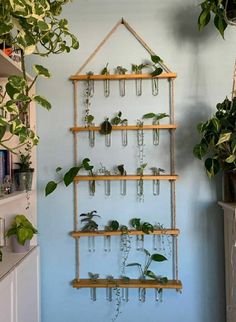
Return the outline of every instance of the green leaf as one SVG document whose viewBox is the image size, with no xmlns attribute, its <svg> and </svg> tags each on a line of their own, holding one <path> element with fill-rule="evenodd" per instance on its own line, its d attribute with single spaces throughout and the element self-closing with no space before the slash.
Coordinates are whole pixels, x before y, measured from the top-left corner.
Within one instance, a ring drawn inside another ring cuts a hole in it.
<svg viewBox="0 0 236 322">
<path fill-rule="evenodd" d="M 73 167 L 65 174 L 63 179 L 66 186 L 67 186 L 72 183 L 75 177 L 81 168 L 81 167 L 76 166 L 78 167 Z"/>
<path fill-rule="evenodd" d="M 157 69 L 156 67 L 154 71 L 150 73 L 152 76 L 157 76 L 161 74 L 162 74 L 163 70 L 162 68 L 158 67 Z"/>
<path fill-rule="evenodd" d="M 205 166 L 207 173 L 207 174 L 210 178 L 214 176 L 219 172 L 220 168 L 220 164 L 218 160 L 216 159 L 211 158 L 207 158 L 205 161 Z"/>
<path fill-rule="evenodd" d="M 159 56 L 155 55 L 151 55 L 151 59 L 153 63 L 154 62 L 156 64 L 160 62 L 162 62 L 162 60 Z"/>
<path fill-rule="evenodd" d="M 140 250 L 144 252 L 146 256 L 150 257 L 151 255 L 149 251 L 146 249 L 144 248 Z"/>
<path fill-rule="evenodd" d="M 168 259 L 166 257 L 160 254 L 156 253 L 157 254 L 152 254 L 151 256 L 151 260 L 155 261 L 160 262 L 166 261 Z"/>
<path fill-rule="evenodd" d="M 49 70 L 42 66 L 43 65 L 39 65 L 35 64 L 37 65 L 33 65 L 33 68 L 37 75 L 40 75 L 45 77 L 46 78 L 50 78 L 51 75 L 50 74 Z"/>
<path fill-rule="evenodd" d="M 157 279 L 157 275 L 153 272 L 149 270 L 148 269 L 145 273 L 145 276 L 147 276 L 153 279 Z"/>
<path fill-rule="evenodd" d="M 194 156 L 201 160 L 206 153 L 207 153 L 208 147 L 206 144 L 202 143 L 198 144 L 196 144 L 193 149 L 193 152 Z"/>
<path fill-rule="evenodd" d="M 154 231 L 154 229 L 153 225 L 147 222 L 145 222 L 141 225 L 143 226 L 141 227 L 143 232 L 146 234 L 150 234 L 149 233 Z"/>
<path fill-rule="evenodd" d="M 158 120 L 160 120 L 164 118 L 169 117 L 169 115 L 165 113 L 158 113 L 160 114 L 156 114 L 155 118 L 156 122 Z"/>
<path fill-rule="evenodd" d="M 220 121 L 216 118 L 212 118 L 211 121 L 211 123 L 213 127 L 215 132 L 218 132 L 221 126 L 221 125 Z"/>
<path fill-rule="evenodd" d="M 223 39 L 224 37 L 224 32 L 227 26 L 227 24 L 224 18 L 223 19 L 223 15 L 221 16 L 220 16 L 216 14 L 214 19 L 214 23 L 216 27 L 220 33 Z"/>
<path fill-rule="evenodd" d="M 48 110 L 52 109 L 51 108 L 51 106 L 50 102 L 47 101 L 44 97 L 37 95 L 33 97 L 34 101 L 36 102 Z"/>
<path fill-rule="evenodd" d="M 148 119 L 153 118 L 157 115 L 154 113 L 146 113 L 148 114 L 144 114 L 142 117 L 142 119 Z"/>
<path fill-rule="evenodd" d="M 200 31 L 209 23 L 211 16 L 209 9 L 205 10 L 203 10 L 199 16 L 198 21 L 198 26 Z"/>
<path fill-rule="evenodd" d="M 7 34 L 13 29 L 13 25 L 11 22 L 10 24 L 5 22 L 1 20 L 0 25 L 0 36 L 5 35 L 3 34 Z"/>
<path fill-rule="evenodd" d="M 6 91 L 8 95 L 11 99 L 13 99 L 15 94 L 19 93 L 19 90 L 14 88 L 9 82 L 8 82 L 5 87 L 6 89 Z"/>
<path fill-rule="evenodd" d="M 137 230 L 141 230 L 141 219 L 139 218 L 132 218 L 130 221 L 130 225 L 136 229 Z"/>
<path fill-rule="evenodd" d="M 51 181 L 47 183 L 45 190 L 45 196 L 47 196 L 53 192 L 57 187 L 57 183 L 53 181 Z"/>
<path fill-rule="evenodd" d="M 58 172 L 62 170 L 62 168 L 61 167 L 57 167 L 55 171 L 58 173 Z"/>
<path fill-rule="evenodd" d="M 228 132 L 220 134 L 220 136 L 218 141 L 216 145 L 219 145 L 225 142 L 228 142 L 231 138 L 232 132 Z"/>
<path fill-rule="evenodd" d="M 93 122 L 94 118 L 94 116 L 92 115 L 88 115 L 86 118 L 87 123 L 91 124 Z"/>
<path fill-rule="evenodd" d="M 225 158 L 225 162 L 230 163 L 231 163 L 235 162 L 236 158 L 236 155 L 234 154 L 233 154 L 228 157 L 227 158 L 226 160 Z"/>
<path fill-rule="evenodd" d="M 52 27 L 44 21 L 42 20 L 43 21 L 39 21 L 41 20 L 37 21 L 37 25 L 41 31 L 46 31 L 50 29 Z"/>
<path fill-rule="evenodd" d="M 31 239 L 27 237 L 29 237 L 29 233 L 28 230 L 27 230 L 24 228 L 19 228 L 17 232 L 17 237 L 18 241 L 21 245 L 25 245 L 24 244 L 26 240 L 27 239 Z"/>
<path fill-rule="evenodd" d="M 117 231 L 119 227 L 119 222 L 116 220 L 112 220 L 109 226 L 110 226 L 111 230 L 113 231 Z"/>
<path fill-rule="evenodd" d="M 5 126 L 7 125 L 3 126 L 5 125 L 0 125 L 0 142 L 4 136 L 6 132 L 7 127 Z"/>
<path fill-rule="evenodd" d="M 20 76 L 13 75 L 8 78 L 8 81 L 13 88 L 20 90 L 24 90 L 27 86 L 27 84 L 24 78 L 21 76 Z"/>
</svg>

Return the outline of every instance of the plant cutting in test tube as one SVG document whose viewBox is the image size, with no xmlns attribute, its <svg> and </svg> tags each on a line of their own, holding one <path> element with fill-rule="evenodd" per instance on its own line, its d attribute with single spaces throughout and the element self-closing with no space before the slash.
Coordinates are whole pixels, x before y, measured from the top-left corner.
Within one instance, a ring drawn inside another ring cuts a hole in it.
<svg viewBox="0 0 236 322">
<path fill-rule="evenodd" d="M 88 231 L 90 232 L 98 230 L 98 225 L 94 220 L 93 218 L 95 217 L 99 217 L 100 219 L 100 216 L 96 214 L 97 212 L 98 211 L 94 210 L 93 211 L 86 213 L 81 214 L 80 217 L 84 217 L 81 219 L 81 223 L 84 223 L 84 225 L 81 229 L 81 231 Z M 89 236 L 88 239 L 88 248 L 89 252 L 95 252 L 95 241 L 94 236 Z"/>
</svg>

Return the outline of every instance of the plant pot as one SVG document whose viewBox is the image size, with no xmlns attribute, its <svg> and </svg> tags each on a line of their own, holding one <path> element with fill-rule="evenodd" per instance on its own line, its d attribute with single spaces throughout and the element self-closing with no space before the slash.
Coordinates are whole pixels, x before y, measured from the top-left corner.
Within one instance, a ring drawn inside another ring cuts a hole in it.
<svg viewBox="0 0 236 322">
<path fill-rule="evenodd" d="M 15 180 L 16 190 L 21 191 L 30 191 L 32 187 L 32 182 L 34 169 L 28 169 L 28 171 L 21 171 L 20 169 L 16 169 L 14 170 L 14 174 Z"/>
<path fill-rule="evenodd" d="M 223 200 L 226 202 L 236 202 L 236 172 L 234 171 L 224 172 L 224 176 L 223 181 L 224 179 L 223 188 L 224 188 L 223 193 Z"/>
<path fill-rule="evenodd" d="M 29 251 L 30 247 L 30 240 L 28 239 L 26 240 L 24 245 L 22 245 L 18 242 L 17 237 L 16 235 L 15 235 L 11 237 L 12 244 L 12 248 L 14 253 L 24 253 Z"/>
</svg>

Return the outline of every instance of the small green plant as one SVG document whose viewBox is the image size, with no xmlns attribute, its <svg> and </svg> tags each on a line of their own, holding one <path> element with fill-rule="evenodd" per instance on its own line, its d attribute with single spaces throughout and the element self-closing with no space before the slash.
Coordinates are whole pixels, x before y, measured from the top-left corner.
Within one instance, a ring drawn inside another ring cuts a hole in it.
<svg viewBox="0 0 236 322">
<path fill-rule="evenodd" d="M 164 118 L 169 117 L 169 115 L 165 113 L 160 113 L 156 114 L 151 112 L 150 113 L 144 114 L 142 117 L 142 119 L 152 119 L 153 123 L 154 121 L 156 122 Z"/>
<path fill-rule="evenodd" d="M 122 114 L 122 113 L 123 112 L 119 111 L 114 118 L 111 119 L 111 124 L 114 125 L 122 125 L 127 122 L 127 119 L 123 119 L 121 118 Z"/>
<path fill-rule="evenodd" d="M 141 65 L 132 64 L 132 68 L 131 69 L 133 73 L 137 74 L 141 74 L 143 69 L 147 67 L 147 64 L 139 64 Z"/>
<path fill-rule="evenodd" d="M 104 122 L 101 124 L 100 129 L 100 134 L 106 135 L 111 133 L 112 131 L 112 124 L 110 123 L 109 118 L 106 118 Z"/>
<path fill-rule="evenodd" d="M 198 26 L 200 31 L 204 29 L 209 22 L 210 22 L 212 15 L 214 16 L 214 24 L 217 29 L 223 38 L 224 38 L 224 32 L 228 25 L 228 21 L 227 16 L 229 19 L 234 18 L 235 20 L 236 14 L 236 1 L 234 0 L 205 0 L 200 4 L 201 10 L 201 12 L 198 18 Z M 227 3 L 227 7 L 226 9 L 226 5 Z"/>
<path fill-rule="evenodd" d="M 194 146 L 193 152 L 194 156 L 200 159 L 200 160 L 205 159 L 205 167 L 207 174 L 210 178 L 216 175 L 221 169 L 224 171 L 236 171 L 236 96 L 231 102 L 227 97 L 222 103 L 218 103 L 216 106 L 217 111 L 215 113 L 210 119 L 204 122 L 198 124 L 197 128 L 202 137 L 200 142 Z"/>
<path fill-rule="evenodd" d="M 162 60 L 159 56 L 155 55 L 151 55 L 151 59 L 153 64 L 151 64 L 151 66 L 154 70 L 150 73 L 153 77 L 162 74 L 163 70 L 160 66 L 159 63 L 163 62 L 162 61 Z"/>
<path fill-rule="evenodd" d="M 7 231 L 6 236 L 9 237 L 14 235 L 16 236 L 19 243 L 19 244 L 24 245 L 26 240 L 31 240 L 33 237 L 33 235 L 38 233 L 37 229 L 33 227 L 33 226 L 30 222 L 25 216 L 26 215 L 20 214 L 22 215 L 16 215 L 10 229 Z"/>
<path fill-rule="evenodd" d="M 65 186 L 67 186 L 71 184 L 76 176 L 80 170 L 85 169 L 83 170 L 89 171 L 89 173 L 93 175 L 92 168 L 93 170 L 93 166 L 89 164 L 90 160 L 87 158 L 85 158 L 80 165 L 70 168 L 57 182 L 53 181 L 48 182 L 45 188 L 45 196 L 46 196 L 52 193 L 57 187 L 60 183 L 64 182 Z M 62 169 L 63 168 L 59 167 L 56 169 L 56 173 L 60 173 Z"/>
<path fill-rule="evenodd" d="M 147 222 L 141 222 L 141 219 L 139 218 L 132 218 L 130 221 L 130 223 L 131 227 L 135 228 L 137 230 L 144 232 L 145 234 L 149 234 L 149 233 L 154 231 L 154 227 L 151 223 Z"/>
<path fill-rule="evenodd" d="M 103 69 L 102 68 L 101 75 L 109 75 L 110 73 L 108 67 L 109 63 L 107 63 Z"/>
<path fill-rule="evenodd" d="M 121 66 L 117 66 L 116 69 L 116 73 L 122 75 L 126 74 L 127 70 L 127 69 Z"/>
<path fill-rule="evenodd" d="M 97 273 L 88 272 L 88 274 L 89 278 L 93 281 L 95 281 L 99 278 L 99 274 Z"/>
<path fill-rule="evenodd" d="M 32 144 L 29 142 L 27 142 L 27 144 L 25 148 L 25 152 L 19 151 L 19 162 L 14 163 L 17 164 L 19 166 L 19 170 L 22 172 L 26 172 L 29 171 L 30 167 L 32 163 L 31 158 L 31 154 Z"/>
<path fill-rule="evenodd" d="M 167 260 L 168 259 L 164 256 L 158 253 L 150 254 L 150 252 L 144 248 L 139 250 L 145 254 L 145 262 L 143 268 L 141 264 L 136 262 L 134 263 L 127 264 L 126 267 L 131 267 L 135 266 L 138 267 L 141 279 L 149 278 L 157 280 L 159 282 L 164 284 L 168 282 L 168 281 L 167 277 L 164 277 L 156 275 L 153 271 L 149 270 L 149 268 L 152 262 L 162 262 Z"/>
<path fill-rule="evenodd" d="M 87 73 L 88 77 L 89 78 L 85 81 L 84 96 L 85 114 L 84 120 L 86 125 L 86 126 L 90 126 L 93 123 L 94 117 L 90 112 L 91 101 L 90 103 L 90 101 L 93 95 L 93 87 L 94 85 L 90 79 L 89 76 L 93 75 L 93 71 L 92 73 L 91 71 Z"/>
<path fill-rule="evenodd" d="M 93 218 L 96 217 L 100 218 L 99 214 L 98 216 L 96 210 L 93 210 L 93 211 L 86 213 L 80 214 L 80 217 L 83 217 L 83 219 L 81 219 L 81 223 L 85 223 L 85 224 L 81 229 L 81 231 L 96 231 L 98 229 L 98 225 L 94 220 Z"/>
<path fill-rule="evenodd" d="M 112 322 L 116 321 L 119 316 L 122 312 L 121 311 L 121 291 L 119 287 L 115 287 L 116 288 L 113 288 L 114 293 L 115 291 L 115 301 L 116 307 L 114 317 L 112 318 Z"/>
<path fill-rule="evenodd" d="M 123 275 L 125 272 L 126 263 L 129 256 L 129 255 L 131 248 L 131 236 L 129 235 L 129 231 L 127 226 L 125 225 L 121 225 L 120 228 L 121 232 L 120 247 L 120 248 L 122 252 L 121 267 L 121 271 Z"/>
<path fill-rule="evenodd" d="M 118 170 L 120 175 L 122 175 L 122 176 L 127 174 L 127 171 L 125 169 L 123 164 L 117 166 L 117 170 Z"/>
<path fill-rule="evenodd" d="M 144 174 L 144 171 L 147 166 L 147 163 L 143 163 L 143 165 L 142 163 L 138 169 L 137 167 L 137 174 L 141 176 L 145 175 Z"/>
<path fill-rule="evenodd" d="M 113 220 L 109 221 L 107 226 L 105 226 L 105 230 L 110 231 L 117 231 L 119 228 L 119 222 L 116 220 Z"/>
</svg>

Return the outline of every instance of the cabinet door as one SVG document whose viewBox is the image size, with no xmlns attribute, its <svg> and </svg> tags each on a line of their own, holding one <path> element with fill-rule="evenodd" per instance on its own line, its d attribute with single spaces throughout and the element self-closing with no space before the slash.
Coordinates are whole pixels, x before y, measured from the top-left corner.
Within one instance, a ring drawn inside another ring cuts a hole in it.
<svg viewBox="0 0 236 322">
<path fill-rule="evenodd" d="M 0 282 L 0 321 L 3 322 L 15 322 L 15 300 L 14 295 L 15 297 L 14 288 L 14 272 L 13 272 L 4 277 Z"/>
<path fill-rule="evenodd" d="M 39 322 L 39 258 L 38 249 L 36 248 L 32 253 L 28 255 L 16 269 L 16 310 L 17 322 Z"/>
</svg>

